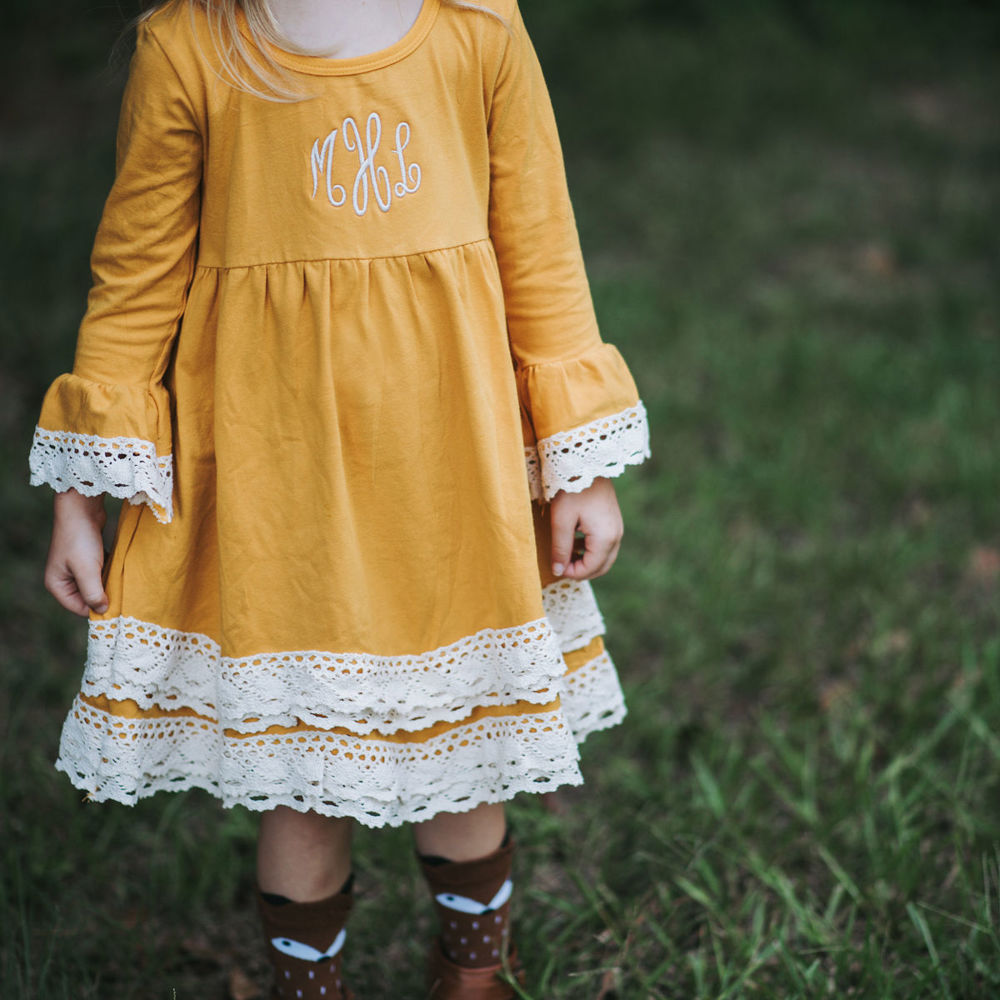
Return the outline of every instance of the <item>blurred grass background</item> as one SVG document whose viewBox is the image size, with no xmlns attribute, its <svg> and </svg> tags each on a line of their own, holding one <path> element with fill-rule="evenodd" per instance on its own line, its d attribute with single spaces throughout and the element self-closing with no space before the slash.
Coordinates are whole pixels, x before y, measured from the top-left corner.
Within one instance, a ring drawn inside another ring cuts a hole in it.
<svg viewBox="0 0 1000 1000">
<path fill-rule="evenodd" d="M 1000 252 L 998 237 L 1000 11 L 991 2 L 634 0 L 522 0 L 557 106 L 577 214 L 604 333 L 631 361 L 654 424 L 654 461 L 621 481 L 628 536 L 618 567 L 598 590 L 633 711 L 623 728 L 590 739 L 583 753 L 587 787 L 562 796 L 558 814 L 525 799 L 511 809 L 522 845 L 519 935 L 534 998 L 988 998 L 1000 995 Z M 78 684 L 85 632 L 41 590 L 50 500 L 26 486 L 26 454 L 42 391 L 67 366 L 88 283 L 87 252 L 111 175 L 114 121 L 123 76 L 106 71 L 108 53 L 130 9 L 56 0 L 5 12 L 0 119 L 0 528 L 3 534 L 0 737 L 0 996 L 7 998 L 250 998 L 262 970 L 251 903 L 254 817 L 197 794 L 159 797 L 136 808 L 88 805 L 51 766 L 63 715 Z M 361 997 L 418 996 L 430 917 L 404 830 L 360 834 L 357 859 L 361 894 L 347 964 Z"/>
</svg>

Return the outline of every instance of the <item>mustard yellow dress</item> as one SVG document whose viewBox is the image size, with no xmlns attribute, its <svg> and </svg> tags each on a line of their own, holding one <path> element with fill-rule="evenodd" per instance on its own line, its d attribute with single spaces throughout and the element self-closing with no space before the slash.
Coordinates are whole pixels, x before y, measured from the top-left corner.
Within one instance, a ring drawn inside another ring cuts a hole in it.
<svg viewBox="0 0 1000 1000">
<path fill-rule="evenodd" d="M 58 377 L 46 396 L 31 452 L 32 482 L 126 499 L 106 574 L 109 610 L 91 618 L 84 682 L 64 726 L 57 766 L 94 799 L 131 803 L 160 789 L 205 788 L 229 803 L 262 810 L 281 804 L 382 826 L 580 782 L 577 744 L 587 733 L 620 721 L 625 707 L 590 586 L 551 578 L 544 501 L 640 462 L 649 453 L 645 415 L 622 357 L 599 337 L 584 273 L 550 103 L 514 0 L 490 3 L 506 20 L 428 0 L 400 42 L 371 56 L 336 61 L 273 51 L 308 97 L 293 103 L 265 100 L 230 85 L 200 7 L 175 0 L 141 25 L 120 122 L 117 175 L 95 240 L 92 288 L 71 374 Z"/>
</svg>

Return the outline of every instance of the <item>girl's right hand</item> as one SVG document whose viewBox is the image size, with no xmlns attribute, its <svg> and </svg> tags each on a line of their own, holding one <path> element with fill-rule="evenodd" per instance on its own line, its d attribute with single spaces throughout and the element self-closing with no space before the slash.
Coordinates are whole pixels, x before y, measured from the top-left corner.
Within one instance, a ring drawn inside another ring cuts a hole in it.
<svg viewBox="0 0 1000 1000">
<path fill-rule="evenodd" d="M 53 532 L 44 575 L 46 589 L 65 608 L 86 618 L 92 610 L 98 613 L 106 612 L 109 604 L 101 579 L 104 560 L 103 538 L 102 533 L 106 520 L 103 495 L 89 498 L 71 489 L 55 494 Z"/>
</svg>

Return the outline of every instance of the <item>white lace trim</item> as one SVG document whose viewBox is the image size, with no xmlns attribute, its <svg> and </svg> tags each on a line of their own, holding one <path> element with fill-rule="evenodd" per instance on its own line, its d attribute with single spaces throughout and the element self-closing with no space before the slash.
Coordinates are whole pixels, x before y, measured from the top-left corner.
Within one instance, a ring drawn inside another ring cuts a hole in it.
<svg viewBox="0 0 1000 1000">
<path fill-rule="evenodd" d="M 628 466 L 639 464 L 650 456 L 648 423 L 644 406 L 640 401 L 632 408 L 539 440 L 537 446 L 540 465 L 541 495 L 548 501 L 560 490 L 579 492 L 592 484 L 595 478 L 619 476 Z"/>
<path fill-rule="evenodd" d="M 121 617 L 91 622 L 83 693 L 136 701 L 141 708 L 186 708 L 218 718 L 228 728 L 249 733 L 269 725 L 291 726 L 300 721 L 326 729 L 344 726 L 358 733 L 416 731 L 444 721 L 461 721 L 475 707 L 507 705 L 523 700 L 542 705 L 557 697 L 564 666 L 558 640 L 545 618 L 507 629 L 487 629 L 432 651 L 405 657 L 307 650 L 261 654 L 236 658 L 221 655 L 219 644 L 205 635 L 168 629 L 132 618 Z"/>
<path fill-rule="evenodd" d="M 543 604 L 546 615 L 559 640 L 562 652 L 567 653 L 585 646 L 593 639 L 605 633 L 604 622 L 589 582 L 562 579 L 544 587 L 542 591 Z"/>
<path fill-rule="evenodd" d="M 591 733 L 611 727 L 621 722 L 626 717 L 626 706 L 616 669 L 607 653 L 603 652 L 595 658 L 565 677 L 562 698 L 563 711 L 578 743 L 583 741 Z"/>
<path fill-rule="evenodd" d="M 158 791 L 199 787 L 217 795 L 227 807 L 239 804 L 254 810 L 268 810 L 278 805 L 330 815 L 351 816 L 368 827 L 424 820 L 441 811 L 465 811 L 482 803 L 505 801 L 521 791 L 546 792 L 564 784 L 581 784 L 576 744 L 561 711 L 482 719 L 420 743 L 400 743 L 321 732 L 226 737 L 217 725 L 189 716 L 134 719 L 109 716 L 78 699 L 64 725 L 57 767 L 96 801 L 114 800 L 129 805 Z"/>
<path fill-rule="evenodd" d="M 131 438 L 109 438 L 36 428 L 29 458 L 31 486 L 47 484 L 60 493 L 72 488 L 89 497 L 105 493 L 115 497 L 129 500 L 134 505 L 147 504 L 161 523 L 168 523 L 172 517 L 173 472 L 171 455 L 158 456 L 154 445 L 149 441 Z"/>
</svg>

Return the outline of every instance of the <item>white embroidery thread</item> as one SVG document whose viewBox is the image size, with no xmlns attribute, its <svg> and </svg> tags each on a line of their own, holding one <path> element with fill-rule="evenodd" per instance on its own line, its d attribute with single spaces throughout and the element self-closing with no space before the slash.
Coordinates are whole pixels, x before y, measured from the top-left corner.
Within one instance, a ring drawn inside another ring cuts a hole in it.
<svg viewBox="0 0 1000 1000">
<path fill-rule="evenodd" d="M 338 129 L 333 129 L 327 136 L 320 147 L 318 138 L 314 143 L 311 155 L 311 165 L 313 181 L 312 197 L 315 198 L 318 188 L 319 173 L 324 173 L 328 201 L 333 207 L 340 207 L 346 202 L 346 191 L 343 185 L 333 184 L 332 169 L 333 157 Z"/>
<path fill-rule="evenodd" d="M 394 191 L 397 197 L 403 197 L 407 194 L 415 192 L 420 187 L 421 171 L 419 164 L 413 163 L 407 166 L 404 156 L 404 150 L 409 143 L 410 135 L 410 125 L 404 121 L 397 125 L 395 136 L 396 140 L 396 146 L 394 150 L 399 160 L 399 168 L 402 179 L 394 184 Z"/>
<path fill-rule="evenodd" d="M 310 168 L 312 180 L 312 198 L 315 199 L 319 190 L 319 178 L 323 175 L 327 199 L 332 207 L 340 208 L 348 201 L 345 184 L 335 183 L 334 175 L 337 135 L 341 135 L 344 149 L 357 154 L 358 162 L 352 185 L 351 202 L 356 216 L 366 216 L 372 198 L 383 213 L 389 211 L 394 196 L 398 199 L 417 191 L 421 185 L 422 171 L 418 163 L 406 160 L 405 151 L 410 142 L 411 128 L 408 122 L 400 121 L 395 128 L 395 145 L 391 151 L 397 159 L 399 179 L 393 182 L 388 167 L 376 160 L 380 148 L 383 125 L 381 115 L 373 111 L 367 116 L 363 138 L 356 119 L 351 116 L 345 117 L 340 127 L 331 130 L 325 138 L 314 141 L 310 155 Z"/>
<path fill-rule="evenodd" d="M 374 160 L 381 138 L 381 118 L 375 111 L 369 115 L 366 125 L 365 145 L 363 149 L 360 133 L 356 121 L 351 117 L 346 118 L 343 123 L 344 137 L 344 144 L 347 149 L 358 153 L 359 163 L 353 186 L 352 196 L 354 211 L 359 216 L 365 215 L 368 207 L 370 182 L 376 202 L 383 213 L 390 208 L 392 193 L 387 169 L 383 166 L 376 166 Z M 385 186 L 384 195 L 380 186 L 383 181 Z"/>
</svg>

